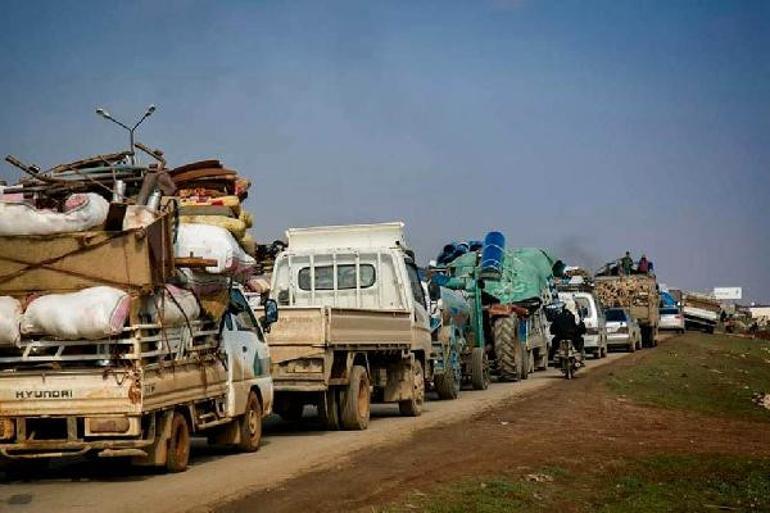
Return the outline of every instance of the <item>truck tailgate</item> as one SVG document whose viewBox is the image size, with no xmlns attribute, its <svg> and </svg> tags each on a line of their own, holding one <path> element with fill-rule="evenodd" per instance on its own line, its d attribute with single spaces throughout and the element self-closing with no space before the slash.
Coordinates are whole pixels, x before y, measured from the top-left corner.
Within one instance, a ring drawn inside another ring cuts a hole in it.
<svg viewBox="0 0 770 513">
<path fill-rule="evenodd" d="M 327 307 L 283 307 L 278 321 L 273 327 L 268 337 L 268 341 L 271 347 L 290 346 L 313 346 L 317 348 L 339 345 L 391 345 L 398 346 L 411 344 L 411 314 L 406 311 L 391 311 L 331 308 Z"/>
<path fill-rule="evenodd" d="M 26 371 L 0 374 L 0 416 L 88 415 L 93 414 L 139 414 L 141 410 L 141 391 L 137 373 L 129 370 L 117 369 L 91 369 L 79 371 Z"/>
</svg>

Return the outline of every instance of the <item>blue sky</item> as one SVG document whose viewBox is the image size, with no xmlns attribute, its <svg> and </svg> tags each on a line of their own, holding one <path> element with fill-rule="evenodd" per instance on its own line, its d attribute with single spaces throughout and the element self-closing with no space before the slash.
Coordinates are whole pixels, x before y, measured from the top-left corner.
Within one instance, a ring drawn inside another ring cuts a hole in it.
<svg viewBox="0 0 770 513">
<path fill-rule="evenodd" d="M 214 156 L 254 180 L 249 206 L 256 218 L 255 236 L 264 240 L 278 238 L 287 227 L 400 219 L 406 221 L 409 237 L 423 261 L 433 257 L 447 239 L 478 238 L 492 228 L 505 232 L 511 246 L 545 246 L 575 263 L 596 265 L 628 250 L 654 259 L 661 281 L 695 290 L 742 285 L 748 298 L 770 302 L 768 202 L 770 187 L 770 1 L 582 1 L 498 0 L 459 2 L 209 2 L 181 1 L 163 2 L 4 2 L 4 25 L 0 35 L 0 97 L 4 98 L 0 125 L 0 151 L 43 166 L 125 146 L 125 136 L 92 113 L 98 105 L 127 120 L 155 102 L 159 109 L 141 132 L 140 140 L 165 150 L 172 164 Z M 0 177 L 15 181 L 17 173 L 5 165 Z"/>
</svg>

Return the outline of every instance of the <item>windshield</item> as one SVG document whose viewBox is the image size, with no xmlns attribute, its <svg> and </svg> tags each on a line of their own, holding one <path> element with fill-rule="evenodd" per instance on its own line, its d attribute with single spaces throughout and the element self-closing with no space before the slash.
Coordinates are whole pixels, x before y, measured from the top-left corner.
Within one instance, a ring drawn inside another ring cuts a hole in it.
<svg viewBox="0 0 770 513">
<path fill-rule="evenodd" d="M 591 303 L 587 297 L 576 296 L 574 299 L 577 305 L 580 309 L 585 311 L 585 317 L 589 317 L 593 316 L 592 308 L 591 307 Z"/>
<path fill-rule="evenodd" d="M 624 311 L 620 309 L 608 309 L 605 313 L 606 320 L 612 322 L 625 322 L 627 319 Z"/>
</svg>

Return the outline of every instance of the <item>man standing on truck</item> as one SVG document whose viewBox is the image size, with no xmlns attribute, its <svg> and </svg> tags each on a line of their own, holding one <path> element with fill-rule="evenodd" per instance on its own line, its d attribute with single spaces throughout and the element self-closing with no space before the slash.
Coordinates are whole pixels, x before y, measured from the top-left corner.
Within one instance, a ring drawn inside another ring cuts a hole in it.
<svg viewBox="0 0 770 513">
<path fill-rule="evenodd" d="M 576 322 L 576 316 L 565 304 L 557 314 L 550 326 L 550 332 L 554 337 L 548 358 L 552 360 L 559 346 L 558 341 L 567 339 L 571 340 L 575 349 L 581 352 L 583 351 L 584 343 L 582 335 L 586 333 L 586 328 L 581 318 L 580 322 Z"/>
<path fill-rule="evenodd" d="M 633 266 L 633 260 L 630 254 L 630 251 L 626 251 L 624 256 L 621 260 L 621 267 L 624 275 L 631 275 L 632 270 Z"/>
</svg>

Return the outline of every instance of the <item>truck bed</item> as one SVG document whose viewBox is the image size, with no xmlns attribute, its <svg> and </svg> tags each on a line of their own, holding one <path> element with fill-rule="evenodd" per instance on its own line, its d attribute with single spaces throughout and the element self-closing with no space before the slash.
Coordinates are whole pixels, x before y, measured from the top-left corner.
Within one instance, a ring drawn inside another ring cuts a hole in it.
<svg viewBox="0 0 770 513">
<path fill-rule="evenodd" d="M 412 346 L 411 313 L 403 310 L 377 310 L 333 308 L 325 306 L 319 307 L 286 306 L 281 308 L 279 321 L 275 324 L 267 338 L 271 351 L 273 377 L 277 391 L 299 390 L 304 391 L 323 390 L 328 384 L 332 363 L 333 350 L 376 351 L 409 351 Z"/>
</svg>

